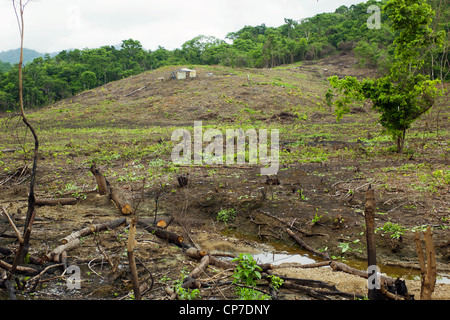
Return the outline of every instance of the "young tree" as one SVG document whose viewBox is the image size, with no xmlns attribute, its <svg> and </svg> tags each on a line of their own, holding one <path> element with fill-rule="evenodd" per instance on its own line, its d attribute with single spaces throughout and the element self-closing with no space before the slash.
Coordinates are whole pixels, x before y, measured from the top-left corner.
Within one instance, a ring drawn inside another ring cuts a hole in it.
<svg viewBox="0 0 450 320">
<path fill-rule="evenodd" d="M 442 45 L 445 32 L 435 32 L 429 27 L 435 14 L 425 0 L 389 0 L 384 8 L 388 13 L 392 23 L 392 28 L 397 36 L 394 42 L 395 50 L 395 56 L 389 73 L 384 77 L 376 79 L 365 79 L 360 81 L 353 77 L 349 77 L 339 80 L 336 76 L 329 78 L 330 84 L 341 94 L 335 102 L 338 121 L 345 114 L 350 111 L 349 105 L 354 101 L 368 99 L 373 102 L 373 108 L 380 113 L 380 123 L 393 137 L 397 143 L 397 151 L 402 154 L 407 129 L 422 115 L 431 109 L 439 93 L 436 87 L 440 80 L 431 81 L 429 76 L 422 73 L 422 69 L 427 50 L 434 45 Z"/>
<path fill-rule="evenodd" d="M 37 156 L 39 147 L 39 143 L 37 135 L 33 127 L 29 122 L 24 111 L 23 94 L 23 79 L 22 75 L 24 38 L 24 18 L 23 14 L 26 6 L 30 0 L 25 1 L 19 0 L 19 2 L 14 0 L 12 1 L 18 24 L 21 42 L 20 57 L 18 66 L 19 80 L 19 103 L 21 116 L 26 126 L 28 127 L 32 134 L 35 142 L 34 149 L 34 154 L 32 171 L 30 179 L 30 189 L 28 199 L 28 206 L 24 229 L 24 235 L 20 244 L 19 249 L 16 254 L 12 268 L 11 267 L 9 278 L 13 276 L 18 263 L 22 262 L 28 253 L 30 235 L 35 213 L 35 196 L 34 191 L 35 179 L 37 164 Z"/>
</svg>

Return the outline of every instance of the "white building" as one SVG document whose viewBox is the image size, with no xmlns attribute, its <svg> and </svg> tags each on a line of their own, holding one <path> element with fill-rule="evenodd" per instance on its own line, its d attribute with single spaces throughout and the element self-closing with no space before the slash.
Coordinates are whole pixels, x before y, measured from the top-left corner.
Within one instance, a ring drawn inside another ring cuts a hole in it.
<svg viewBox="0 0 450 320">
<path fill-rule="evenodd" d="M 196 76 L 196 70 L 186 69 L 188 68 L 182 68 L 184 69 L 180 69 L 175 72 L 176 78 L 177 79 L 195 78 Z"/>
</svg>

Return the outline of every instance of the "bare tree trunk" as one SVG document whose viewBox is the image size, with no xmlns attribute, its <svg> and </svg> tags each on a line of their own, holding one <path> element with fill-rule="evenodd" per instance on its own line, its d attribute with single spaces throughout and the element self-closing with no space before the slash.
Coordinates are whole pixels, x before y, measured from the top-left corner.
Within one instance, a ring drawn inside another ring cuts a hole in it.
<svg viewBox="0 0 450 320">
<path fill-rule="evenodd" d="M 23 63 L 24 22 L 23 15 L 25 7 L 28 3 L 28 1 L 23 4 L 22 0 L 19 1 L 18 8 L 16 5 L 16 0 L 12 1 L 18 24 L 21 39 L 20 58 L 18 67 L 19 77 L 19 102 L 22 119 L 25 124 L 31 131 L 35 141 L 34 152 L 33 165 L 30 182 L 30 189 L 28 199 L 28 206 L 26 218 L 24 226 L 24 232 L 23 241 L 19 246 L 11 269 L 8 276 L 8 280 L 12 279 L 18 264 L 23 262 L 28 253 L 30 236 L 31 236 L 31 230 L 35 214 L 35 200 L 36 202 L 34 191 L 35 179 L 37 164 L 37 156 L 39 145 L 37 134 L 29 122 L 24 112 L 23 93 L 23 77 L 22 73 Z M 9 296 L 15 297 L 14 293 Z"/>
<path fill-rule="evenodd" d="M 426 264 L 425 259 L 420 238 L 420 234 L 416 232 L 415 239 L 416 249 L 418 254 L 421 272 L 421 287 L 420 300 L 431 300 L 432 294 L 434 291 L 436 280 L 436 262 L 434 245 L 433 244 L 431 227 L 429 226 L 424 235 L 425 248 L 426 256 Z"/>
<path fill-rule="evenodd" d="M 135 237 L 137 221 L 137 216 L 136 218 L 135 214 L 131 221 L 129 231 L 129 235 L 127 247 L 127 252 L 129 263 L 130 270 L 132 278 L 132 282 L 135 300 L 141 300 L 141 295 L 139 286 L 139 282 L 136 264 L 134 255 L 135 241 Z"/>
</svg>

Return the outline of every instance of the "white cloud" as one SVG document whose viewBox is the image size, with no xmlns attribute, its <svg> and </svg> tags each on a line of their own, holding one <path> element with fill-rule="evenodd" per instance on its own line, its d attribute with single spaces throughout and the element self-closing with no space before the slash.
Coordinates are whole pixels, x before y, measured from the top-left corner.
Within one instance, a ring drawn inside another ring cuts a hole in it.
<svg viewBox="0 0 450 320">
<path fill-rule="evenodd" d="M 169 49 L 180 47 L 186 41 L 200 35 L 211 35 L 223 39 L 228 32 L 236 31 L 247 25 L 255 26 L 264 23 L 268 26 L 281 26 L 284 22 L 284 18 L 300 19 L 310 17 L 322 12 L 333 12 L 338 6 L 355 4 L 364 1 L 352 0 L 335 1 L 331 0 L 190 0 L 128 0 L 74 0 L 70 1 L 52 0 L 37 0 L 29 3 L 25 10 L 25 46 L 42 52 L 53 52 L 71 48 L 91 48 L 107 45 L 120 44 L 122 40 L 132 38 L 141 41 L 144 47 L 153 50 L 159 45 Z M 17 26 L 11 0 L 0 0 L 0 51 L 16 48 L 20 45 Z"/>
</svg>

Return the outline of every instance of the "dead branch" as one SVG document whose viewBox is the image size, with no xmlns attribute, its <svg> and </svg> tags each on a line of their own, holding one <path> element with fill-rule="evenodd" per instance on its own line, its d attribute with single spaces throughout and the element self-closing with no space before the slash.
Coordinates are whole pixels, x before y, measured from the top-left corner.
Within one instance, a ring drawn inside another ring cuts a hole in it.
<svg viewBox="0 0 450 320">
<path fill-rule="evenodd" d="M 30 292 L 34 292 L 38 284 L 41 282 L 40 279 L 42 276 L 44 274 L 49 270 L 56 267 L 60 267 L 64 265 L 62 264 L 56 264 L 48 266 L 47 267 L 43 269 L 40 273 L 27 281 L 27 284 L 32 284 L 32 287 L 27 291 Z"/>
<path fill-rule="evenodd" d="M 336 261 L 332 261 L 330 265 L 331 269 L 335 271 L 340 271 L 354 275 L 368 279 L 369 275 L 367 271 L 362 271 L 351 267 L 343 263 Z M 394 280 L 392 278 L 383 276 L 384 275 L 380 275 L 380 281 L 381 281 L 387 285 L 392 285 L 394 284 Z"/>
<path fill-rule="evenodd" d="M 85 228 L 79 231 L 73 233 L 67 237 L 61 240 L 62 244 L 46 255 L 46 257 L 49 261 L 53 261 L 58 263 L 61 262 L 61 256 L 64 252 L 69 251 L 79 246 L 80 242 L 80 237 L 86 236 L 98 231 L 115 228 L 124 223 L 127 220 L 123 217 L 106 223 L 98 224 Z"/>
<path fill-rule="evenodd" d="M 376 258 L 375 228 L 375 216 L 374 218 L 375 210 L 375 204 L 374 191 L 369 184 L 365 197 L 365 209 L 364 213 L 366 225 L 366 231 L 367 253 L 367 258 L 368 266 L 374 268 L 370 276 L 376 273 L 376 267 L 377 263 Z M 378 288 L 373 287 L 369 286 L 368 291 L 368 296 L 370 300 L 377 300 L 380 298 Z"/>
<path fill-rule="evenodd" d="M 53 261 L 57 263 L 63 262 L 62 261 L 61 256 L 64 252 L 69 251 L 79 246 L 80 244 L 80 239 L 76 238 L 65 244 L 61 245 L 57 247 L 52 251 L 46 255 L 47 260 L 49 261 Z"/>
<path fill-rule="evenodd" d="M 107 195 L 109 194 L 109 190 L 108 183 L 106 179 L 99 171 L 94 164 L 93 164 L 90 169 L 91 173 L 93 174 L 96 179 L 98 187 L 98 191 L 100 195 Z"/>
<path fill-rule="evenodd" d="M 158 238 L 166 240 L 171 243 L 181 246 L 184 246 L 183 239 L 184 241 L 183 237 L 175 233 L 156 227 L 153 226 L 149 224 L 139 220 L 136 224 L 144 228 L 147 232 L 155 234 Z"/>
<path fill-rule="evenodd" d="M 117 187 L 112 187 L 105 177 L 100 172 L 93 164 L 90 169 L 91 173 L 93 174 L 96 179 L 98 187 L 99 193 L 101 195 L 108 195 L 111 199 L 121 214 L 125 215 L 129 215 L 133 213 L 133 209 L 131 205 L 131 195 L 124 190 Z"/>
<path fill-rule="evenodd" d="M 281 263 L 283 264 L 273 266 L 273 269 L 292 268 L 314 268 L 318 267 L 329 266 L 331 263 L 331 261 L 324 261 L 320 262 L 308 264 L 292 263 Z"/>
<path fill-rule="evenodd" d="M 127 97 L 132 95 L 140 91 L 146 89 L 144 88 L 148 88 L 145 86 L 140 88 L 136 90 L 135 90 L 130 93 L 125 95 L 124 97 Z"/>
<path fill-rule="evenodd" d="M 14 230 L 18 239 L 19 243 L 23 243 L 23 240 L 22 236 L 9 215 L 3 205 L 1 208 L 4 216 L 6 217 Z"/>
<path fill-rule="evenodd" d="M 33 268 L 21 266 L 16 266 L 15 269 L 16 272 L 25 274 L 30 275 L 34 275 L 39 272 Z M 14 266 L 4 261 L 0 260 L 0 268 L 11 271 L 13 267 Z"/>
<path fill-rule="evenodd" d="M 75 198 L 58 198 L 54 199 L 36 199 L 35 204 L 37 206 L 50 206 L 69 205 L 76 205 L 77 203 L 77 199 Z"/>
<path fill-rule="evenodd" d="M 306 250 L 311 252 L 325 259 L 326 260 L 330 260 L 330 258 L 329 254 L 325 252 L 321 252 L 313 248 L 307 244 L 299 237 L 288 228 L 287 227 L 286 231 L 298 244 Z"/>
<path fill-rule="evenodd" d="M 95 224 L 75 232 L 64 238 L 59 241 L 63 244 L 65 244 L 75 239 L 89 235 L 95 232 L 101 231 L 107 229 L 114 229 L 119 226 L 125 223 L 126 221 L 126 217 L 123 217 L 103 223 Z"/>
</svg>

